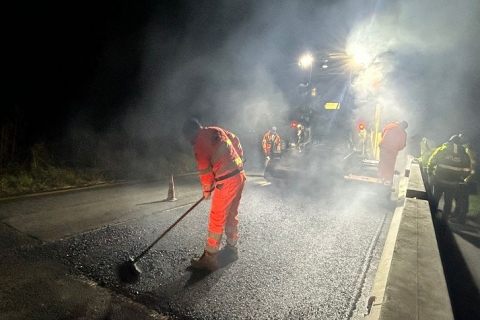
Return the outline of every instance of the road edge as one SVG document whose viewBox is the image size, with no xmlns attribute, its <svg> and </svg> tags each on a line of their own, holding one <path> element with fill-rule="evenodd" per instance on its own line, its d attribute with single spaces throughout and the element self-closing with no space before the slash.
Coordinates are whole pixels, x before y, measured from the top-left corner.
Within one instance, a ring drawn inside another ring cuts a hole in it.
<svg viewBox="0 0 480 320">
<path fill-rule="evenodd" d="M 400 188 L 398 195 L 399 201 L 394 213 L 367 305 L 367 313 L 364 318 L 368 320 L 423 319 L 453 319 L 453 314 L 432 220 L 427 200 L 417 198 L 418 195 L 424 195 L 425 191 L 419 165 L 412 162 L 405 171 L 405 175 L 399 185 L 405 185 L 405 188 Z"/>
</svg>

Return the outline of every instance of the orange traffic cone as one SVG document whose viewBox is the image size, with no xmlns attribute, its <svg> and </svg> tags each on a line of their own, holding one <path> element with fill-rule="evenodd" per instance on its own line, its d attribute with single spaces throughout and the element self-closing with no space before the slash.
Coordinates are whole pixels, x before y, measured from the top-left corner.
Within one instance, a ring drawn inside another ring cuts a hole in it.
<svg viewBox="0 0 480 320">
<path fill-rule="evenodd" d="M 175 192 L 174 187 L 173 176 L 172 174 L 170 180 L 169 184 L 168 195 L 166 200 L 171 201 L 176 201 L 177 199 L 175 197 Z"/>
</svg>

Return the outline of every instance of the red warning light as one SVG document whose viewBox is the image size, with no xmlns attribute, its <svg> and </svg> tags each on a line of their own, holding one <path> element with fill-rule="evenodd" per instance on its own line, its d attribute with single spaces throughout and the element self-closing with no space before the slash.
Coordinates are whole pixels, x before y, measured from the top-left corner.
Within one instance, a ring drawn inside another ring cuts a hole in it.
<svg viewBox="0 0 480 320">
<path fill-rule="evenodd" d="M 291 124 L 291 128 L 296 128 L 297 126 L 297 122 L 296 121 L 292 121 Z"/>
<path fill-rule="evenodd" d="M 362 123 L 361 122 L 358 126 L 359 130 L 364 130 L 365 129 L 365 125 Z"/>
</svg>

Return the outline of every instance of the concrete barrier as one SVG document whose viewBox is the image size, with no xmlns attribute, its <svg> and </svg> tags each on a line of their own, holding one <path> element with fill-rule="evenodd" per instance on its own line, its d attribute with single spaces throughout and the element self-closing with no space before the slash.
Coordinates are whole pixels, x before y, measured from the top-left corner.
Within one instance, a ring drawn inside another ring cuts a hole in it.
<svg viewBox="0 0 480 320">
<path fill-rule="evenodd" d="M 400 189 L 398 193 L 399 201 L 393 216 L 372 289 L 367 305 L 367 314 L 364 319 L 373 320 L 378 320 L 434 319 L 438 320 L 447 319 L 454 319 L 449 296 L 428 203 L 419 165 L 415 163 L 410 163 L 400 184 Z M 401 185 L 405 186 L 402 191 Z"/>
</svg>

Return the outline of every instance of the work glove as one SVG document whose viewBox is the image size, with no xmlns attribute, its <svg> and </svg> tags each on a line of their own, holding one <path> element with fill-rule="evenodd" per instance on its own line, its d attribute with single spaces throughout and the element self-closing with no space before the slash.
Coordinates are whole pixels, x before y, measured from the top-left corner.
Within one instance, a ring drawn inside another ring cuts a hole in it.
<svg viewBox="0 0 480 320">
<path fill-rule="evenodd" d="M 211 196 L 211 191 L 203 191 L 203 196 L 205 200 L 209 199 Z"/>
<path fill-rule="evenodd" d="M 209 190 L 205 190 L 203 191 L 203 195 L 205 200 L 209 199 L 211 196 L 212 191 L 213 193 L 214 187 L 213 187 Z"/>
</svg>

